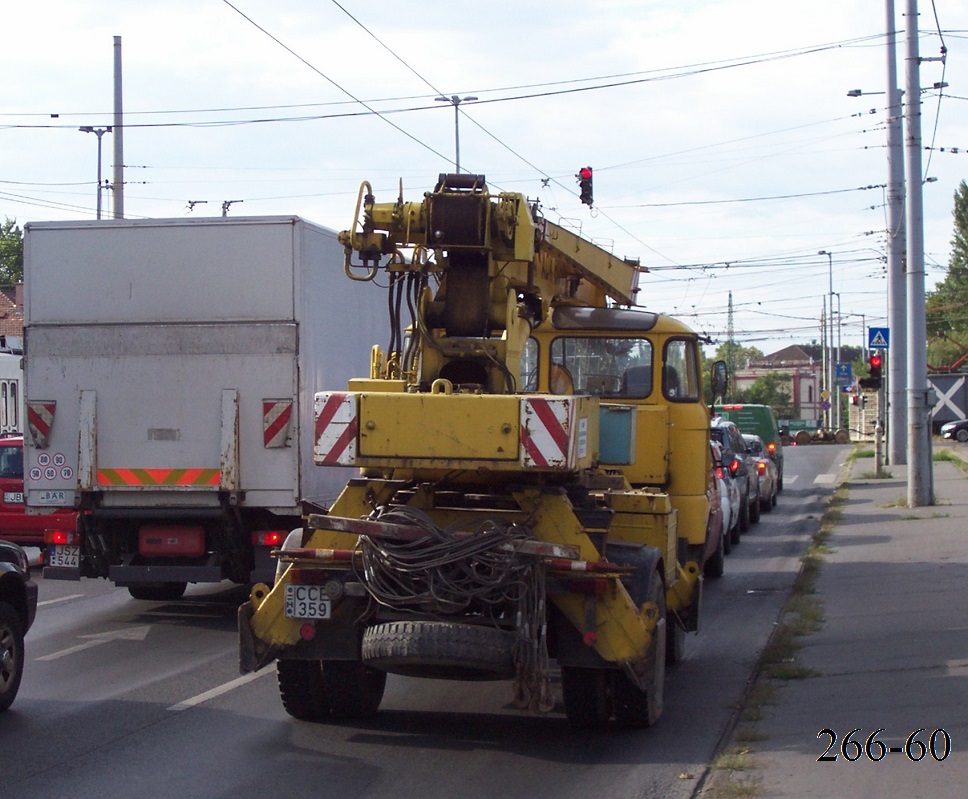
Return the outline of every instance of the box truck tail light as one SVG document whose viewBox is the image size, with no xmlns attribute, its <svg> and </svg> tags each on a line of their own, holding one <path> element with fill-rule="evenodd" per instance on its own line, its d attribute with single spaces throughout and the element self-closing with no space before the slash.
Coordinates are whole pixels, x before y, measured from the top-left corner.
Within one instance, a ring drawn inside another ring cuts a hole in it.
<svg viewBox="0 0 968 799">
<path fill-rule="evenodd" d="M 252 544 L 255 546 L 261 546 L 278 547 L 282 545 L 288 534 L 286 531 L 278 530 L 264 530 L 262 531 L 253 531 L 251 535 Z"/>
<path fill-rule="evenodd" d="M 81 540 L 81 536 L 80 532 L 55 529 L 48 529 L 44 531 L 44 540 L 46 545 L 73 545 L 80 544 Z"/>
</svg>

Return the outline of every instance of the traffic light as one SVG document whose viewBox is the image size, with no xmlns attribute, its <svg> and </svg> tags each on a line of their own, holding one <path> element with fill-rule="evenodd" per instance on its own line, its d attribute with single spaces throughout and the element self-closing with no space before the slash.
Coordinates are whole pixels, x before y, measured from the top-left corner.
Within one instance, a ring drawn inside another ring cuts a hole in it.
<svg viewBox="0 0 968 799">
<path fill-rule="evenodd" d="M 593 169 L 589 166 L 581 168 L 576 176 L 580 187 L 580 201 L 590 207 L 593 205 Z"/>
<path fill-rule="evenodd" d="M 880 354 L 875 353 L 870 355 L 868 359 L 869 373 L 869 377 L 860 379 L 861 388 L 877 390 L 881 388 L 882 380 L 882 369 L 883 359 Z"/>
<path fill-rule="evenodd" d="M 870 356 L 868 360 L 869 368 L 869 378 L 876 384 L 872 387 L 880 388 L 882 377 L 882 358 L 880 354 L 875 353 Z"/>
</svg>

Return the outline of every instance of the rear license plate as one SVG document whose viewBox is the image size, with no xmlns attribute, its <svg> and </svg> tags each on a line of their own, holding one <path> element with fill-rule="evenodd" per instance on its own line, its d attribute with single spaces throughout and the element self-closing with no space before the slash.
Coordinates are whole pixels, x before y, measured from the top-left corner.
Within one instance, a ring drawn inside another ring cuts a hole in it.
<svg viewBox="0 0 968 799">
<path fill-rule="evenodd" d="M 45 565 L 55 567 L 60 567 L 79 568 L 79 559 L 80 547 L 76 545 L 53 545 L 49 547 L 47 561 Z"/>
<path fill-rule="evenodd" d="M 23 492 L 4 492 L 3 498 L 4 504 L 23 504 Z"/>
<path fill-rule="evenodd" d="M 302 619 L 330 619 L 331 605 L 329 597 L 325 594 L 323 586 L 300 585 L 286 584 L 285 589 L 285 618 Z"/>
</svg>

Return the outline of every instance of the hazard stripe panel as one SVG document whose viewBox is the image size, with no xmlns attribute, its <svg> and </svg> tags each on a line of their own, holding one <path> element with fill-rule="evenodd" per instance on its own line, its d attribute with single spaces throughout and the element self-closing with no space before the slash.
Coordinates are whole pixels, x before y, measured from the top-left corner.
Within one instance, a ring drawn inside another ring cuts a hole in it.
<svg viewBox="0 0 968 799">
<path fill-rule="evenodd" d="M 147 486 L 198 487 L 220 487 L 220 473 L 219 469 L 203 468 L 173 469 L 157 468 L 121 468 L 119 469 L 99 469 L 97 475 L 98 484 L 108 486 Z"/>
<path fill-rule="evenodd" d="M 293 406 L 293 399 L 279 400 L 263 399 L 264 448 L 281 448 L 287 446 L 289 439 Z"/>
<path fill-rule="evenodd" d="M 521 413 L 522 465 L 542 468 L 567 466 L 570 461 L 572 436 L 568 432 L 574 429 L 573 421 L 575 408 L 571 398 L 552 399 L 541 397 L 524 398 L 521 404 Z"/>
<path fill-rule="evenodd" d="M 355 464 L 356 456 L 356 436 L 358 429 L 358 417 L 356 399 L 354 395 L 346 392 L 322 392 L 316 394 L 314 407 L 315 429 L 314 462 L 319 465 L 334 465 L 351 466 Z"/>
<path fill-rule="evenodd" d="M 56 406 L 56 401 L 27 401 L 27 409 L 28 427 L 33 445 L 39 449 L 46 449 L 49 442 L 50 432 L 54 418 Z"/>
</svg>

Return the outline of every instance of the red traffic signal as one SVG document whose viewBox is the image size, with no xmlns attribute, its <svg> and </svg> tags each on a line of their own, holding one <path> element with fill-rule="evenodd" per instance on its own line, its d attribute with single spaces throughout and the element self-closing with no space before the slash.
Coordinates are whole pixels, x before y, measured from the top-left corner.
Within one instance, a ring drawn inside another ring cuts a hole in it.
<svg viewBox="0 0 968 799">
<path fill-rule="evenodd" d="M 869 378 L 863 378 L 859 381 L 862 388 L 873 390 L 877 390 L 881 388 L 882 380 L 882 371 L 883 359 L 881 355 L 875 353 L 868 356 Z"/>
<path fill-rule="evenodd" d="M 878 354 L 872 354 L 868 360 L 870 378 L 879 380 L 881 379 L 882 363 L 882 357 Z"/>
<path fill-rule="evenodd" d="M 582 203 L 591 207 L 593 203 L 593 169 L 589 166 L 580 168 L 576 176 L 580 189 L 580 199 Z"/>
</svg>

